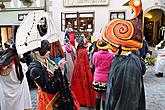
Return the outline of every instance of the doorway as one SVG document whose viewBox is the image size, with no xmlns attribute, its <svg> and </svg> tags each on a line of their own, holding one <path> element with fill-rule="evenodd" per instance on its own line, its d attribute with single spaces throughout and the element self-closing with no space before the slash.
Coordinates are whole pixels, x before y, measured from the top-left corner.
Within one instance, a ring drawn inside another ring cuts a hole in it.
<svg viewBox="0 0 165 110">
<path fill-rule="evenodd" d="M 164 26 L 165 26 L 165 12 L 163 10 L 159 9 L 155 9 L 151 10 L 144 15 L 144 34 L 145 38 L 147 41 L 150 47 L 151 46 L 155 47 L 155 45 L 157 45 L 160 41 L 164 39 L 164 37 L 161 33 L 161 27 Z"/>
</svg>

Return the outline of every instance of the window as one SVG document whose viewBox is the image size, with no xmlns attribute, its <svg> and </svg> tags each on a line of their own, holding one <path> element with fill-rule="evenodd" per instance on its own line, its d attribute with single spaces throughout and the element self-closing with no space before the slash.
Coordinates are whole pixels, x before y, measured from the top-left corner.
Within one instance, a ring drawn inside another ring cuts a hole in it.
<svg viewBox="0 0 165 110">
<path fill-rule="evenodd" d="M 76 13 L 61 13 L 61 31 L 65 31 L 66 28 L 69 27 L 67 28 L 72 28 L 74 32 L 78 32 L 79 33 L 81 32 L 85 34 L 90 33 L 91 35 L 94 31 L 94 12 L 78 12 Z"/>
<path fill-rule="evenodd" d="M 125 17 L 125 12 L 110 12 L 110 20 L 117 18 L 123 19 L 124 21 Z"/>
</svg>

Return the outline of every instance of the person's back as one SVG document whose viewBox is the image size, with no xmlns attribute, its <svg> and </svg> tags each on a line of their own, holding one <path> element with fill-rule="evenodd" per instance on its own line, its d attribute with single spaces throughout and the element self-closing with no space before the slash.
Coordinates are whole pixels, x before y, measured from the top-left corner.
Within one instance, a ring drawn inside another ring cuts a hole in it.
<svg viewBox="0 0 165 110">
<path fill-rule="evenodd" d="M 107 51 L 101 50 L 99 51 L 94 53 L 93 58 L 93 62 L 95 66 L 94 79 L 94 81 L 105 82 L 107 81 L 110 68 L 112 60 L 113 60 L 114 56 L 113 54 Z"/>
<path fill-rule="evenodd" d="M 101 42 L 98 40 L 96 44 L 97 48 L 98 46 L 99 51 L 95 52 L 93 55 L 93 63 L 95 67 L 94 75 L 93 86 L 93 87 L 96 92 L 96 110 L 100 110 L 100 106 L 101 102 L 102 99 L 102 104 L 103 110 L 105 110 L 105 105 L 106 95 L 106 91 L 107 85 L 106 83 L 108 79 L 108 76 L 112 61 L 114 59 L 114 55 L 107 50 L 109 49 L 99 48 L 101 46 L 105 46 L 109 45 L 105 42 Z"/>
<path fill-rule="evenodd" d="M 0 95 L 2 100 L 1 100 L 0 104 L 1 103 L 0 109 L 3 110 L 22 110 L 27 109 L 31 110 L 32 108 L 30 94 L 28 85 L 27 80 L 25 74 L 26 70 L 27 72 L 27 68 L 26 64 L 20 63 L 18 59 L 18 55 L 16 49 L 12 47 L 6 50 L 7 53 L 2 55 L 0 58 L 1 58 L 1 62 L 0 67 L 1 68 L 0 75 L 0 84 L 2 89 L 1 93 L 3 93 Z M 7 59 L 2 62 L 3 61 L 2 58 Z M 9 57 L 6 57 L 7 56 Z M 14 105 L 16 106 L 13 106 Z"/>
<path fill-rule="evenodd" d="M 95 105 L 94 101 L 95 103 L 95 92 L 92 87 L 93 86 L 89 86 L 92 85 L 92 81 L 93 79 L 92 74 L 90 70 L 88 55 L 86 48 L 84 47 L 84 43 L 82 42 L 80 43 L 79 44 L 77 48 L 77 56 L 74 62 L 74 67 L 73 74 L 71 82 L 71 89 L 74 93 L 78 100 L 80 104 L 81 105 L 86 106 L 88 107 L 93 106 Z"/>
<path fill-rule="evenodd" d="M 109 78 L 108 82 L 107 91 L 109 91 L 109 93 L 107 96 L 106 105 L 106 109 L 109 110 L 145 110 L 145 96 L 144 91 L 143 78 L 142 76 L 145 72 L 145 64 L 139 58 L 139 57 L 133 54 L 129 54 L 127 55 L 121 55 L 117 57 L 116 56 L 113 62 L 112 63 Z"/>
</svg>

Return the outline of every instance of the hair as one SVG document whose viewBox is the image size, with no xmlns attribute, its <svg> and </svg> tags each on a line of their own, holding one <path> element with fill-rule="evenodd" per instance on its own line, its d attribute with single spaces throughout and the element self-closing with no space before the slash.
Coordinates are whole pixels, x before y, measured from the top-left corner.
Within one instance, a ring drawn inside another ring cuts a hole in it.
<svg viewBox="0 0 165 110">
<path fill-rule="evenodd" d="M 19 60 L 18 54 L 15 46 L 14 45 L 12 50 L 14 54 L 14 60 L 16 73 L 18 80 L 22 81 L 21 82 L 21 84 L 24 76 L 22 69 L 22 66 Z"/>
<path fill-rule="evenodd" d="M 97 44 L 101 47 L 103 47 L 107 45 L 107 43 L 106 42 L 102 40 L 102 41 Z M 96 46 L 99 50 L 103 50 L 108 51 L 108 49 L 100 49 Z"/>
<path fill-rule="evenodd" d="M 77 52 L 81 49 L 85 48 L 84 45 L 83 41 L 82 43 L 81 41 L 77 46 Z"/>
<path fill-rule="evenodd" d="M 121 44 L 118 48 L 118 52 L 116 56 L 118 57 L 118 55 L 119 57 L 122 52 L 122 49 Z"/>
</svg>

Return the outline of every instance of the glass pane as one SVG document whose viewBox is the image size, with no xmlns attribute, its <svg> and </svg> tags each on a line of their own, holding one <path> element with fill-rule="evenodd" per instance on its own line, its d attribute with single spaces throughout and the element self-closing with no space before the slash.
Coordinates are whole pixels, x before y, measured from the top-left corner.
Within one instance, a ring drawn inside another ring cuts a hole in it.
<svg viewBox="0 0 165 110">
<path fill-rule="evenodd" d="M 117 18 L 117 13 L 115 13 L 111 14 L 111 18 L 110 16 L 111 20 L 115 18 Z"/>
<path fill-rule="evenodd" d="M 65 29 L 65 26 L 62 26 L 62 31 L 66 30 Z"/>
<path fill-rule="evenodd" d="M 66 18 L 77 18 L 77 14 L 66 14 Z"/>
<path fill-rule="evenodd" d="M 118 18 L 122 19 L 126 18 L 124 16 L 124 13 L 118 13 Z"/>
<path fill-rule="evenodd" d="M 80 17 L 93 17 L 93 14 L 80 14 Z"/>
</svg>

